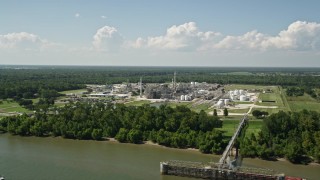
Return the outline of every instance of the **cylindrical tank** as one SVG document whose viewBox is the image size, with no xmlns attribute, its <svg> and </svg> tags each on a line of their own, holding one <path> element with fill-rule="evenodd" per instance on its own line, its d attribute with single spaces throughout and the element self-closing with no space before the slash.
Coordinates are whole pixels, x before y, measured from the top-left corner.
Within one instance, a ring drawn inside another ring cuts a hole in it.
<svg viewBox="0 0 320 180">
<path fill-rule="evenodd" d="M 221 108 L 222 107 L 224 106 L 224 100 L 222 99 L 220 99 L 217 104 L 217 106 Z"/>
<path fill-rule="evenodd" d="M 230 100 L 228 99 L 224 99 L 224 104 L 227 105 L 228 105 Z"/>
<path fill-rule="evenodd" d="M 240 101 L 247 101 L 247 97 L 244 95 L 240 95 Z"/>
<path fill-rule="evenodd" d="M 239 94 L 242 95 L 244 95 L 244 90 L 239 90 Z"/>
<path fill-rule="evenodd" d="M 181 95 L 180 100 L 183 101 L 185 100 L 185 96 L 183 95 Z"/>
<path fill-rule="evenodd" d="M 239 95 L 239 90 L 235 90 L 234 93 L 235 95 Z"/>
<path fill-rule="evenodd" d="M 189 100 L 188 95 L 185 95 L 184 97 L 185 101 L 188 101 Z"/>
</svg>

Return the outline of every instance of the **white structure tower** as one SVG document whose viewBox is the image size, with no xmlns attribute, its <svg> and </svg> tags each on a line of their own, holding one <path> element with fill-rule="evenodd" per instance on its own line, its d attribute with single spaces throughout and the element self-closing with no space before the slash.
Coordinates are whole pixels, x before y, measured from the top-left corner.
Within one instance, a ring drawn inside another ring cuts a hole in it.
<svg viewBox="0 0 320 180">
<path fill-rule="evenodd" d="M 174 91 L 176 91 L 176 70 L 174 73 L 173 86 Z"/>
<path fill-rule="evenodd" d="M 142 98 L 142 77 L 140 77 L 140 98 Z"/>
</svg>

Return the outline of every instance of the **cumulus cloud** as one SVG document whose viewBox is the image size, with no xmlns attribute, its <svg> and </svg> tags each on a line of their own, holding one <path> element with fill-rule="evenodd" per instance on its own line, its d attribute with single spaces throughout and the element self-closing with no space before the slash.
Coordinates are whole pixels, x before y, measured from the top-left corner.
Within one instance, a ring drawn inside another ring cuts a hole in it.
<svg viewBox="0 0 320 180">
<path fill-rule="evenodd" d="M 286 30 L 281 31 L 276 37 L 269 37 L 266 41 L 261 44 L 265 48 L 270 48 L 268 47 L 282 49 L 304 50 L 320 50 L 320 24 L 314 22 L 296 21 L 288 26 L 288 29 Z"/>
<path fill-rule="evenodd" d="M 214 48 L 219 49 L 238 49 L 236 50 L 244 49 L 267 50 L 295 50 L 299 51 L 314 50 L 320 50 L 320 24 L 313 22 L 307 22 L 297 21 L 289 25 L 287 29 L 282 31 L 276 36 L 271 36 L 254 31 L 249 32 L 241 36 L 227 36 L 218 43 L 214 45 Z"/>
<path fill-rule="evenodd" d="M 241 36 L 227 36 L 213 46 L 216 49 L 232 49 L 236 50 L 251 49 L 257 49 L 261 48 L 262 45 L 261 45 L 267 38 L 264 34 L 260 33 L 259 33 L 255 30 L 253 31 L 248 32 Z"/>
<path fill-rule="evenodd" d="M 102 27 L 97 30 L 93 37 L 92 46 L 87 46 L 83 48 L 89 51 L 95 50 L 105 52 L 115 52 L 125 47 L 132 50 L 143 49 L 148 49 L 156 52 L 156 50 L 183 51 L 202 51 L 223 52 L 231 50 L 235 50 L 252 52 L 261 51 L 309 51 L 320 52 L 320 24 L 314 22 L 296 21 L 289 25 L 287 29 L 281 31 L 277 34 L 273 36 L 259 32 L 256 30 L 250 31 L 242 35 L 237 36 L 231 35 L 223 35 L 222 33 L 211 31 L 200 31 L 195 22 L 190 22 L 179 25 L 174 25 L 168 28 L 164 34 L 147 37 L 140 37 L 132 41 L 125 39 L 115 27 L 107 26 Z M 70 49 L 80 49 L 76 47 L 71 47 L 67 48 L 63 45 L 51 42 L 35 34 L 24 32 L 11 33 L 0 35 L 0 49 L 45 50 L 58 51 Z M 83 51 L 82 47 L 80 51 Z"/>
<path fill-rule="evenodd" d="M 77 12 L 74 16 L 75 18 L 79 18 L 80 16 L 79 12 L 78 14 Z"/>
<path fill-rule="evenodd" d="M 175 25 L 167 29 L 165 35 L 152 37 L 148 37 L 147 39 L 139 38 L 133 43 L 133 47 L 140 48 L 145 47 L 161 49 L 176 50 L 189 50 L 200 49 L 204 47 L 208 43 L 215 40 L 216 36 L 220 36 L 220 33 L 216 33 L 211 31 L 203 32 L 198 29 L 195 22 L 190 22 L 180 25 Z"/>
<path fill-rule="evenodd" d="M 124 38 L 122 36 L 115 27 L 105 26 L 97 30 L 96 34 L 93 37 L 93 42 L 92 42 L 94 49 L 101 51 L 113 51 L 117 50 L 122 46 L 124 42 Z"/>
<path fill-rule="evenodd" d="M 222 35 L 222 33 L 211 31 L 201 32 L 193 21 L 191 22 L 180 25 L 175 25 L 167 29 L 166 33 L 163 35 L 144 38 L 140 37 L 133 42 L 128 43 L 130 47 L 139 48 L 147 48 L 171 50 L 238 50 L 256 50 L 260 51 L 275 50 L 289 50 L 304 51 L 311 50 L 316 51 L 320 50 L 320 24 L 313 22 L 296 21 L 289 25 L 287 29 L 279 32 L 277 36 L 272 36 L 259 32 L 256 30 L 250 31 L 240 36 L 226 35 Z"/>
<path fill-rule="evenodd" d="M 40 50 L 48 48 L 54 46 L 58 45 L 58 44 L 50 42 L 48 40 L 40 38 L 40 37 L 34 34 L 29 33 L 25 32 L 21 32 L 17 33 L 11 33 L 3 35 L 0 35 L 0 48 L 3 49 L 14 49 L 33 50 Z"/>
</svg>

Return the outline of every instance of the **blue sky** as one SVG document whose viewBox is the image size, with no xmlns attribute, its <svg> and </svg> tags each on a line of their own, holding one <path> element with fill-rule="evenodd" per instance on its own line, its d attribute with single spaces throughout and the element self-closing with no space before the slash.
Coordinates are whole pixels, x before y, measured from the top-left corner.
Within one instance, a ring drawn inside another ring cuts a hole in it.
<svg viewBox="0 0 320 180">
<path fill-rule="evenodd" d="M 299 67 L 303 66 L 320 67 L 320 1 L 310 0 L 303 1 L 251 0 L 236 1 L 226 0 L 222 1 L 204 0 L 195 1 L 187 0 L 164 0 L 160 1 L 150 0 L 120 0 L 108 1 L 94 0 L 90 1 L 78 0 L 53 0 L 49 1 L 41 0 L 18 1 L 14 0 L 0 0 L 0 64 L 82 65 L 89 65 L 172 66 L 288 66 Z"/>
</svg>

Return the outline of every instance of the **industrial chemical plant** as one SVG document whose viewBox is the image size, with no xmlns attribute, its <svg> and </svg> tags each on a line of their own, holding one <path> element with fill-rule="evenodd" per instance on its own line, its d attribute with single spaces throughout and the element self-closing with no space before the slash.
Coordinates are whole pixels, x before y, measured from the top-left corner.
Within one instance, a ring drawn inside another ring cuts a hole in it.
<svg viewBox="0 0 320 180">
<path fill-rule="evenodd" d="M 250 102 L 254 103 L 257 99 L 257 94 L 258 93 L 243 89 L 238 89 L 226 91 L 224 86 L 216 83 L 198 82 L 194 81 L 188 82 L 177 82 L 177 73 L 174 71 L 172 81 L 168 83 L 143 83 L 143 77 L 140 78 L 139 82 L 133 83 L 126 82 L 119 84 L 114 84 L 96 85 L 88 84 L 86 88 L 83 92 L 76 94 L 72 93 L 68 94 L 66 98 L 58 100 L 58 103 L 78 102 L 79 101 L 85 102 L 122 103 L 129 103 L 143 101 L 153 103 L 159 102 L 188 103 L 192 107 L 204 105 L 209 109 L 215 108 L 216 109 L 222 109 L 226 108 L 233 109 L 249 108 L 247 107 L 239 107 L 240 102 Z"/>
</svg>

